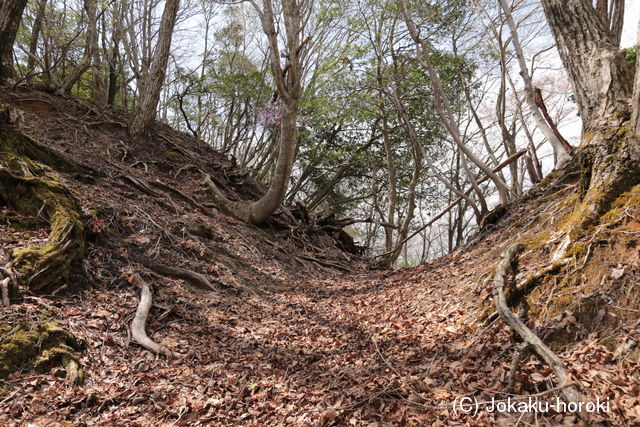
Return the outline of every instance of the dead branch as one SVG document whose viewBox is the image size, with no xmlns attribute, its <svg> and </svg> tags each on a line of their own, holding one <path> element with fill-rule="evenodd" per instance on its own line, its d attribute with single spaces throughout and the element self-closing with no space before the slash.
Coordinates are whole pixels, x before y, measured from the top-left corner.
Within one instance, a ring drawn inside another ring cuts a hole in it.
<svg viewBox="0 0 640 427">
<path fill-rule="evenodd" d="M 512 264 L 524 247 L 521 243 L 516 243 L 503 252 L 501 259 L 497 267 L 493 282 L 493 291 L 494 301 L 498 312 L 504 321 L 519 334 L 522 339 L 552 368 L 561 386 L 567 385 L 568 372 L 562 360 L 547 346 L 518 318 L 514 314 L 507 306 L 506 298 L 503 291 L 507 276 Z M 562 389 L 562 393 L 568 402 L 579 402 L 579 395 L 574 387 L 567 387 Z"/>
<path fill-rule="evenodd" d="M 158 354 L 163 354 L 169 357 L 176 357 L 180 355 L 158 344 L 149 338 L 146 332 L 146 322 L 149 311 L 152 305 L 152 292 L 150 287 L 136 272 L 129 278 L 129 282 L 139 286 L 141 291 L 140 301 L 133 320 L 131 324 L 131 334 L 134 341 L 146 349 Z"/>
</svg>

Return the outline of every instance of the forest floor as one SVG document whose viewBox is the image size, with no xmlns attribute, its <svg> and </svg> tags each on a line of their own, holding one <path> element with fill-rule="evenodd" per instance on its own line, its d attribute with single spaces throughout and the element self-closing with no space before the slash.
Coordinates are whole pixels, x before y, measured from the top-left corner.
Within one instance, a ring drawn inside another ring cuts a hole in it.
<svg viewBox="0 0 640 427">
<path fill-rule="evenodd" d="M 8 425 L 412 425 L 562 425 L 585 424 L 573 412 L 558 410 L 524 412 L 516 410 L 490 412 L 492 400 L 519 402 L 539 393 L 538 399 L 555 403 L 558 393 L 543 394 L 557 385 L 552 370 L 533 356 L 520 364 L 514 388 L 506 387 L 512 355 L 518 341 L 509 327 L 492 315 L 491 282 L 500 253 L 517 240 L 528 242 L 514 279 L 519 281 L 551 262 L 554 237 L 547 235 L 539 246 L 531 236 L 562 215 L 560 202 L 574 193 L 576 182 L 552 182 L 513 205 L 500 222 L 452 254 L 416 268 L 393 271 L 370 271 L 367 260 L 340 251 L 331 235 L 291 224 L 285 212 L 260 229 L 222 215 L 206 203 L 206 192 L 194 164 L 211 175 L 232 197 L 257 197 L 262 189 L 234 168 L 232 162 L 189 137 L 158 124 L 155 141 L 144 147 L 128 145 L 124 125 L 127 116 L 76 101 L 34 92 L 1 91 L 0 100 L 20 110 L 17 127 L 93 174 L 59 173 L 60 179 L 79 197 L 87 222 L 87 249 L 64 290 L 26 295 L 9 309 L 29 316 L 45 308 L 84 344 L 78 358 L 85 375 L 83 384 L 71 386 L 53 370 L 45 374 L 19 369 L 0 382 L 0 423 Z M 540 304 L 527 323 L 538 335 L 557 344 L 554 348 L 566 364 L 585 401 L 606 402 L 599 412 L 586 415 L 592 425 L 638 425 L 640 421 L 640 378 L 638 306 L 640 258 L 631 228 L 640 224 L 637 212 L 632 212 L 594 240 L 586 257 L 570 266 L 579 284 L 545 287 L 530 301 Z M 152 339 L 180 354 L 176 359 L 155 355 L 131 342 L 129 327 L 139 300 L 139 291 L 127 278 L 139 272 L 156 291 L 147 329 Z M 47 240 L 47 227 L 16 231 L 4 223 L 0 227 L 0 264 L 8 262 L 12 250 Z M 205 289 L 158 272 L 158 265 L 187 269 L 205 276 L 216 289 Z M 482 403 L 470 415 L 452 406 L 465 396 Z M 608 293 L 594 305 L 593 279 Z M 543 219 L 531 212 L 554 212 Z M 612 233 L 622 224 L 627 234 Z"/>
</svg>

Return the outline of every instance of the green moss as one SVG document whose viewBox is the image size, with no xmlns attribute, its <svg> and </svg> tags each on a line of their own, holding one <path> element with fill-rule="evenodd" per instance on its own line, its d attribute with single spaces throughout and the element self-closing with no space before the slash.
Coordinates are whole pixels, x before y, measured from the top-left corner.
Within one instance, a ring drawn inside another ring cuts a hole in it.
<svg viewBox="0 0 640 427">
<path fill-rule="evenodd" d="M 35 142 L 16 131 L 10 132 L 0 125 L 0 146 L 9 151 L 0 151 L 0 178 L 0 195 L 7 205 L 19 214 L 34 216 L 41 214 L 45 215 L 50 224 L 49 240 L 44 245 L 16 249 L 12 253 L 15 269 L 22 281 L 28 284 L 32 290 L 37 291 L 59 284 L 68 280 L 72 264 L 83 256 L 85 247 L 84 230 L 79 203 L 72 193 L 56 176 L 49 166 L 37 163 L 30 155 L 41 161 L 49 161 L 59 166 L 60 159 Z"/>
<path fill-rule="evenodd" d="M 64 367 L 68 378 L 75 382 L 82 381 L 82 373 L 79 368 L 76 351 L 80 349 L 79 343 L 72 335 L 62 328 L 61 324 L 52 317 L 50 313 L 42 312 L 36 316 L 15 311 L 11 311 L 3 314 L 0 320 L 0 378 L 5 378 L 10 374 L 17 371 L 34 370 L 41 372 L 48 372 L 51 368 L 60 366 Z"/>
<path fill-rule="evenodd" d="M 175 151 L 168 151 L 166 154 L 167 159 L 171 160 L 172 161 L 179 161 L 182 156 L 181 154 Z"/>
<path fill-rule="evenodd" d="M 31 138 L 9 126 L 0 124 L 0 151 L 4 153 L 11 153 L 15 156 L 22 158 L 27 158 L 39 163 L 43 164 L 62 172 L 89 172 L 81 167 L 70 162 L 53 150 L 37 142 Z"/>
<path fill-rule="evenodd" d="M 634 212 L 640 212 L 640 185 L 636 185 L 628 191 L 619 196 L 611 205 L 611 207 L 607 213 L 603 215 L 600 221 L 601 223 L 606 224 L 619 220 L 623 215 L 625 211 Z"/>
</svg>

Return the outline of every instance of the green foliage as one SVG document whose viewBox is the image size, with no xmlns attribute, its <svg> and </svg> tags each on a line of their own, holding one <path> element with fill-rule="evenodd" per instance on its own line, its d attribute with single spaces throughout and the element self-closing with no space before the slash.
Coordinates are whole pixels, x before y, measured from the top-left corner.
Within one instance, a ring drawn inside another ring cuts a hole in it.
<svg viewBox="0 0 640 427">
<path fill-rule="evenodd" d="M 623 50 L 627 61 L 634 70 L 635 70 L 637 62 L 637 46 L 632 46 L 634 47 L 630 47 Z"/>
</svg>

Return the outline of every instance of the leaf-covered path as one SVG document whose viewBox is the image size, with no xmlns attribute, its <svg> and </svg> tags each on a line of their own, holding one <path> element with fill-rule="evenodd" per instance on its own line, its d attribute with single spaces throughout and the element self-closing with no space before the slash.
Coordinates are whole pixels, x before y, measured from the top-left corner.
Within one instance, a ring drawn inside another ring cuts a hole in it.
<svg viewBox="0 0 640 427">
<path fill-rule="evenodd" d="M 514 389 L 505 388 L 516 338 L 500 320 L 481 322 L 481 312 L 492 307 L 489 282 L 501 251 L 536 220 L 529 213 L 557 206 L 555 198 L 570 196 L 573 186 L 563 185 L 552 194 L 532 194 L 511 208 L 499 227 L 476 237 L 466 248 L 418 268 L 395 271 L 368 271 L 366 260 L 340 252 L 328 233 L 304 233 L 279 218 L 264 228 L 255 228 L 223 215 L 207 204 L 196 164 L 208 171 L 228 192 L 248 198 L 261 194 L 259 186 L 243 179 L 224 158 L 201 143 L 159 124 L 156 133 L 161 136 L 151 151 L 127 145 L 122 116 L 63 98 L 7 92 L 0 99 L 18 105 L 25 115 L 24 130 L 71 161 L 92 168 L 96 176 L 59 172 L 60 179 L 80 198 L 83 214 L 93 213 L 87 224 L 87 248 L 71 279 L 69 292 L 27 297 L 10 308 L 28 319 L 45 310 L 61 320 L 64 327 L 85 344 L 79 358 L 85 374 L 85 384 L 69 387 L 55 369 L 44 375 L 20 369 L 1 383 L 0 424 L 72 425 L 456 425 L 569 424 L 577 419 L 572 413 L 488 413 L 482 406 L 476 415 L 452 411 L 454 400 L 468 395 L 480 402 L 541 393 L 557 385 L 549 368 L 533 357 L 521 363 Z M 629 425 L 640 422 L 640 365 L 624 357 L 640 339 L 637 323 L 623 322 L 614 330 L 584 330 L 570 312 L 564 311 L 544 325 L 531 318 L 528 325 L 541 337 L 570 326 L 580 332 L 558 351 L 588 400 L 609 399 L 611 411 L 594 415 L 593 423 Z M 616 246 L 594 249 L 590 271 L 629 299 L 640 274 L 637 248 L 618 236 Z M 126 280 L 132 272 L 140 274 L 156 290 L 146 332 L 157 342 L 183 354 L 175 360 L 157 356 L 129 341 L 129 327 L 139 299 L 138 289 Z M 47 228 L 17 231 L 0 223 L 0 261 L 7 262 L 13 249 L 47 241 Z M 517 280 L 549 264 L 548 253 L 532 240 L 521 262 Z M 214 289 L 201 289 L 165 274 L 158 265 L 197 272 L 208 280 Z M 602 254 L 614 254 L 617 278 L 597 270 L 613 262 Z M 621 352 L 608 351 L 604 344 L 612 335 L 616 344 Z M 625 308 L 618 307 L 607 316 L 619 318 Z M 537 298 L 548 306 L 555 293 Z M 588 301 L 587 281 L 578 299 Z"/>
<path fill-rule="evenodd" d="M 88 350 L 83 360 L 88 376 L 85 386 L 67 390 L 62 380 L 49 375 L 13 379 L 27 382 L 7 414 L 23 420 L 41 417 L 48 420 L 129 425 L 171 424 L 182 425 L 256 425 L 379 424 L 454 425 L 459 422 L 483 425 L 497 423 L 515 424 L 518 419 L 555 425 L 575 421 L 575 415 L 492 414 L 482 410 L 475 416 L 456 415 L 450 408 L 455 398 L 472 395 L 480 401 L 509 397 L 502 393 L 513 348 L 510 330 L 497 321 L 482 329 L 476 322 L 477 306 L 473 303 L 478 287 L 455 267 L 465 262 L 451 257 L 434 265 L 396 273 L 364 273 L 348 275 L 310 270 L 308 280 L 283 281 L 279 291 L 262 291 L 240 298 L 197 295 L 178 287 L 170 294 L 162 291 L 149 329 L 155 339 L 184 353 L 183 359 L 159 358 L 133 345 L 126 347 L 125 326 L 138 300 L 131 290 L 122 290 L 119 298 L 98 291 L 86 293 L 82 301 L 66 301 L 79 308 L 74 312 L 61 310 L 78 336 L 86 341 Z M 622 361 L 613 364 L 610 354 L 593 340 L 585 342 L 578 351 L 563 354 L 577 378 L 590 387 L 585 393 L 593 399 L 606 396 L 620 410 L 598 420 L 630 420 L 636 410 L 638 366 Z M 533 359 L 522 366 L 514 394 L 532 394 L 554 387 L 550 369 Z"/>
</svg>

